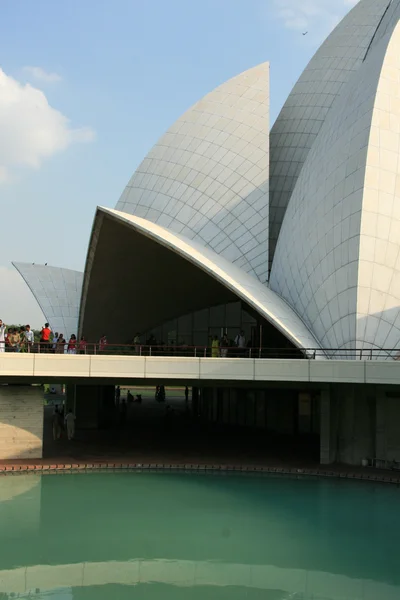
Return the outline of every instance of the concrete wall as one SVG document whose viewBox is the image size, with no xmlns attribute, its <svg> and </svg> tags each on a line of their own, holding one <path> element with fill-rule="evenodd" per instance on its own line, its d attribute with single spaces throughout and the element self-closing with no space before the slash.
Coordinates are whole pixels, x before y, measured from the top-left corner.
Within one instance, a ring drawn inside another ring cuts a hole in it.
<svg viewBox="0 0 400 600">
<path fill-rule="evenodd" d="M 360 466 L 363 459 L 378 459 L 384 461 L 400 461 L 400 388 L 396 386 L 387 387 L 383 386 L 353 385 L 333 385 L 321 392 L 321 435 L 320 460 L 322 464 L 337 463 Z"/>
<path fill-rule="evenodd" d="M 376 458 L 386 460 L 394 460 L 400 462 L 400 390 L 388 390 L 378 389 L 376 404 Z"/>
<path fill-rule="evenodd" d="M 70 407 L 76 416 L 76 427 L 79 429 L 95 429 L 105 426 L 113 421 L 115 410 L 115 387 L 108 385 L 81 385 L 67 384 L 67 401 L 66 405 L 67 411 Z"/>
<path fill-rule="evenodd" d="M 0 460 L 24 458 L 42 458 L 43 440 L 43 428 L 44 408 L 43 389 L 39 386 L 15 386 L 1 385 L 0 390 Z"/>
</svg>

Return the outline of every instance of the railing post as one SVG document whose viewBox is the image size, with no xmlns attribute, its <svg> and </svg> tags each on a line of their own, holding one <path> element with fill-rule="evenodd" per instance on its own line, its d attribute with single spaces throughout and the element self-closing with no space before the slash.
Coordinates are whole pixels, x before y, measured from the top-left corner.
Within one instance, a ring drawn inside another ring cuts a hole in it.
<svg viewBox="0 0 400 600">
<path fill-rule="evenodd" d="M 139 349 L 139 356 L 142 356 L 142 347 L 140 344 Z"/>
<path fill-rule="evenodd" d="M 152 356 L 152 348 L 153 347 L 149 346 L 149 356 Z"/>
<path fill-rule="evenodd" d="M 204 350 L 204 357 L 207 357 L 207 348 L 205 345 Z"/>
<path fill-rule="evenodd" d="M 195 347 L 194 350 L 194 357 L 198 356 L 197 355 L 197 347 Z"/>
</svg>

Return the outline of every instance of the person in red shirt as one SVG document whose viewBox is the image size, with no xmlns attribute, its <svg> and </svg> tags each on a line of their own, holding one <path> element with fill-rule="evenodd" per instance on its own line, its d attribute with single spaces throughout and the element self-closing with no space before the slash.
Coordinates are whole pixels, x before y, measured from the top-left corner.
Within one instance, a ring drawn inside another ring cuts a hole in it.
<svg viewBox="0 0 400 600">
<path fill-rule="evenodd" d="M 51 330 L 49 326 L 49 323 L 45 323 L 45 324 L 41 331 L 40 346 L 40 350 L 44 352 L 48 352 L 50 348 L 50 340 Z"/>
<path fill-rule="evenodd" d="M 69 354 L 76 354 L 76 350 L 77 340 L 75 334 L 72 334 L 68 343 L 67 352 Z"/>
<path fill-rule="evenodd" d="M 100 352 L 104 352 L 106 348 L 107 344 L 107 338 L 105 334 L 104 333 L 100 339 L 99 344 L 99 350 Z"/>
<path fill-rule="evenodd" d="M 79 353 L 80 354 L 86 354 L 87 342 L 84 336 L 82 336 L 79 342 L 79 347 L 78 345 Z"/>
</svg>

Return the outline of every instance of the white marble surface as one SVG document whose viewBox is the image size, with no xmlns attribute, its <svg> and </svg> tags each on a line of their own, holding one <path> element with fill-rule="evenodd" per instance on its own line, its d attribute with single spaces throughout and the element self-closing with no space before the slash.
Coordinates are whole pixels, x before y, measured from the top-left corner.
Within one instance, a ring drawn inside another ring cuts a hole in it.
<svg viewBox="0 0 400 600">
<path fill-rule="evenodd" d="M 398 23 L 393 31 L 389 30 L 371 49 L 366 59 L 335 102 L 309 154 L 293 193 L 283 224 L 276 251 L 270 286 L 290 303 L 324 347 L 339 348 L 363 347 L 394 348 L 400 339 L 400 181 L 398 174 L 400 131 L 400 28 Z"/>
<path fill-rule="evenodd" d="M 318 50 L 307 66 L 287 99 L 271 131 L 270 142 L 270 212 L 269 235 L 270 245 L 269 258 L 271 263 L 284 215 L 298 178 L 309 153 L 334 103 L 352 76 L 362 65 L 368 47 L 375 35 L 390 0 L 361 0 L 338 25 Z"/>
<path fill-rule="evenodd" d="M 232 78 L 207 95 L 180 117 L 157 143 L 136 170 L 116 206 L 118 210 L 144 218 L 205 245 L 264 282 L 268 275 L 268 207 L 269 177 L 269 63 L 263 63 Z"/>
<path fill-rule="evenodd" d="M 51 327 L 54 332 L 63 333 L 68 342 L 70 334 L 77 334 L 78 319 L 83 277 L 82 272 L 56 267 L 27 263 L 13 263 L 33 294 Z"/>
</svg>

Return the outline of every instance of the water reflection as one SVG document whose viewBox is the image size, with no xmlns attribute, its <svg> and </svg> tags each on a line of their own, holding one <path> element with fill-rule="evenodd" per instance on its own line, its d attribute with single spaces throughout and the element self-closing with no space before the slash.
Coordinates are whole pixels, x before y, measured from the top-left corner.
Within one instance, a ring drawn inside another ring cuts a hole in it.
<svg viewBox="0 0 400 600">
<path fill-rule="evenodd" d="M 30 597 L 57 600 L 79 600 L 141 598 L 148 600 L 191 598 L 289 600 L 397 600 L 400 596 L 400 577 L 397 560 L 400 523 L 398 513 L 399 489 L 392 487 L 350 482 L 228 476 L 93 473 L 61 476 L 30 476 L 36 485 L 15 485 L 14 477 L 1 479 L 3 500 L 0 504 L 0 588 L 5 598 Z M 37 522 L 37 527 L 26 527 L 29 522 Z"/>
<path fill-rule="evenodd" d="M 246 597 L 257 597 L 257 592 L 263 590 L 265 598 L 325 600 L 362 599 L 398 600 L 400 591 L 398 586 L 366 580 L 354 579 L 347 577 L 328 573 L 277 568 L 271 565 L 251 565 L 157 559 L 152 561 L 134 560 L 122 562 L 79 563 L 54 566 L 50 565 L 39 565 L 0 572 L 0 579 L 2 587 L 10 597 L 23 597 L 32 593 L 37 597 L 48 597 L 47 593 L 55 590 L 54 598 L 78 598 L 81 588 L 95 588 L 98 595 L 100 586 L 127 586 L 144 587 L 157 584 L 167 587 L 191 589 L 190 598 L 194 588 L 202 588 L 203 592 L 212 588 L 219 588 L 218 598 L 231 598 L 232 589 L 246 590 Z M 266 596 L 265 591 L 273 594 Z"/>
</svg>

